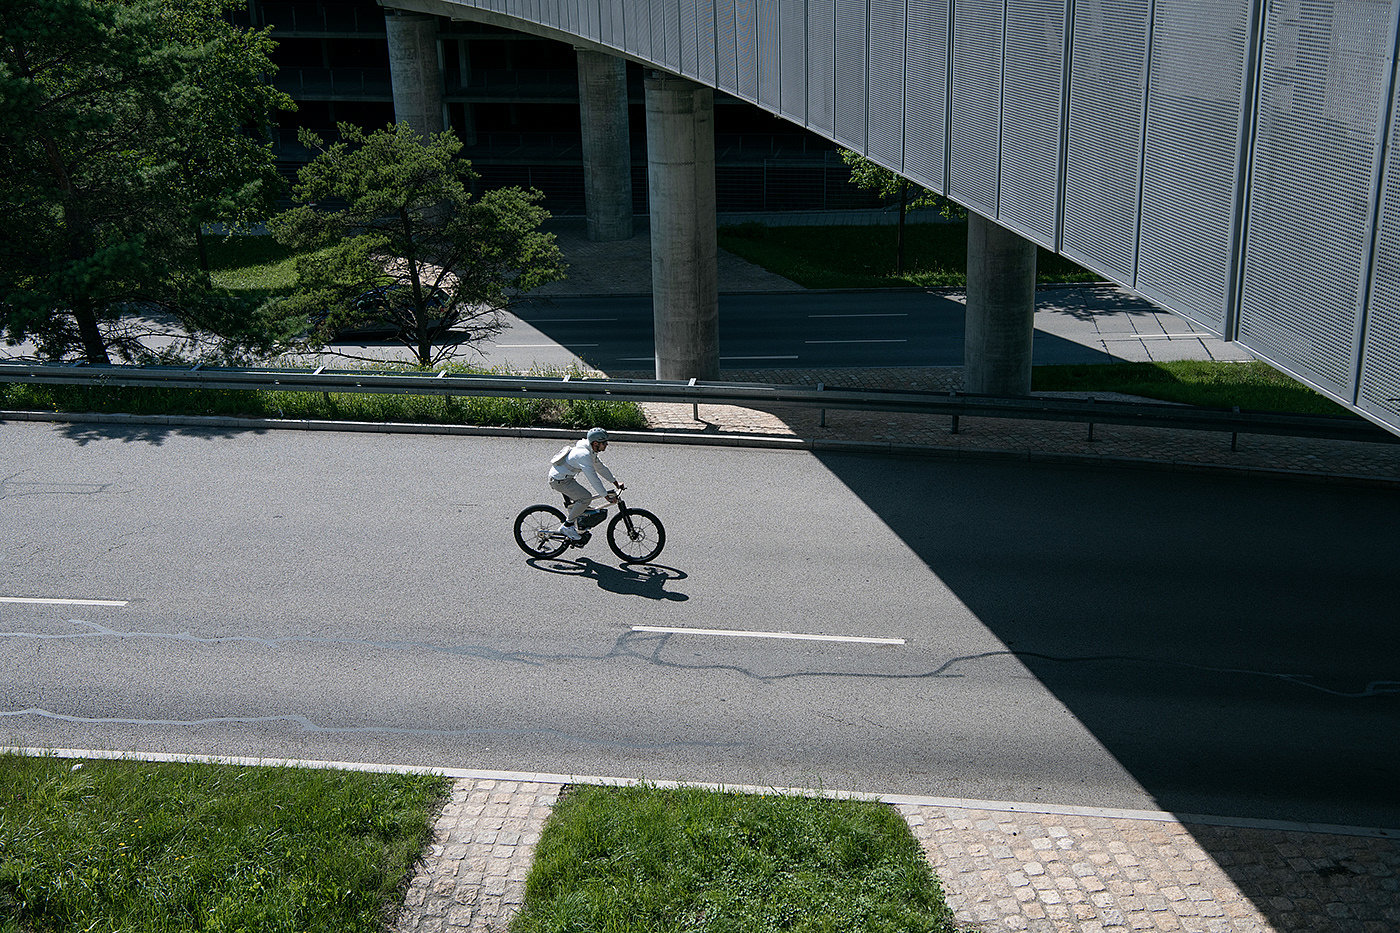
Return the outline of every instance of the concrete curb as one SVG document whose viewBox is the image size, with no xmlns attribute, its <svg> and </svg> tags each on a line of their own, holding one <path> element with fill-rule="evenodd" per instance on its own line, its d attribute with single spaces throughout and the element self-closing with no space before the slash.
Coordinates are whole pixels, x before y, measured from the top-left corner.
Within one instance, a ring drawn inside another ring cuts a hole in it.
<svg viewBox="0 0 1400 933">
<path fill-rule="evenodd" d="M 1015 461 L 1067 466 L 1221 475 L 1249 475 L 1302 482 L 1392 489 L 1400 488 L 1400 478 L 1355 474 L 1341 474 L 1259 466 L 1037 451 L 986 449 L 969 450 L 893 442 L 823 439 L 735 433 L 692 433 L 663 431 L 611 431 L 614 436 L 628 442 L 859 454 L 875 454 L 960 461 Z M 296 419 L 268 419 L 181 415 L 145 415 L 27 411 L 2 411 L 0 422 L 13 421 L 188 427 L 210 430 L 264 431 L 281 430 L 324 431 L 395 434 L 429 434 L 547 439 L 578 438 L 577 429 L 540 427 L 506 427 L 386 422 L 349 422 Z"/>
<path fill-rule="evenodd" d="M 638 779 L 607 776 L 337 761 L 69 748 L 38 749 L 15 746 L 0 748 L 0 754 L 92 760 L 128 760 L 159 763 L 221 764 L 251 767 L 286 767 L 380 773 L 439 775 L 455 779 L 515 781 L 563 785 L 689 787 L 758 795 L 781 795 L 873 801 L 895 805 L 948 807 L 1008 813 L 1031 813 L 1206 825 L 1392 839 L 1400 837 L 1400 828 L 1374 827 L 1311 823 L 1285 820 L 1181 813 L 1166 811 L 1061 805 L 1026 802 L 806 788 Z"/>
</svg>

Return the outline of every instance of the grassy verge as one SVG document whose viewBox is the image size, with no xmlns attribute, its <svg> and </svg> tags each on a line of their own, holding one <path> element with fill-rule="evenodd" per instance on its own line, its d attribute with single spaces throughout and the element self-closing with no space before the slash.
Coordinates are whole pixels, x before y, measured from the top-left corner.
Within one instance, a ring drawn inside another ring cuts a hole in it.
<svg viewBox="0 0 1400 933">
<path fill-rule="evenodd" d="M 720 228 L 718 246 L 768 270 L 809 288 L 955 287 L 966 286 L 967 223 L 922 223 L 905 225 L 905 272 L 896 275 L 896 227 L 890 226 L 768 227 L 757 223 Z M 1038 280 L 1042 283 L 1098 281 L 1098 277 L 1065 258 L 1041 249 L 1038 253 Z"/>
<path fill-rule="evenodd" d="M 1119 363 L 1095 365 L 1034 366 L 1032 373 L 1033 391 L 1111 391 L 1203 407 L 1296 413 L 1356 417 L 1322 395 L 1262 362 L 1221 363 L 1216 362 L 1177 361 L 1158 363 Z"/>
<path fill-rule="evenodd" d="M 232 417 L 513 426 L 539 425 L 578 428 L 597 426 L 621 430 L 645 428 L 645 418 L 636 403 L 590 399 L 564 400 L 560 399 L 387 395 L 365 393 L 280 392 L 257 390 L 222 390 L 100 387 L 0 383 L 0 410 L 123 413 L 141 415 L 192 415 Z M 453 373 L 484 372 L 453 365 Z"/>
<path fill-rule="evenodd" d="M 875 803 L 772 796 L 752 796 L 687 789 L 578 787 L 562 798 L 545 828 L 528 881 L 524 908 L 511 927 L 512 933 L 633 933 L 696 930 L 762 933 L 766 931 L 908 933 L 952 930 L 952 920 L 938 884 L 907 827 L 891 808 Z"/>
<path fill-rule="evenodd" d="M 89 761 L 76 768 L 72 760 L 0 756 L 0 928 L 4 933 L 91 930 L 161 933 L 165 931 L 325 931 L 329 933 L 378 933 L 401 902 L 401 888 L 427 838 L 433 813 L 448 784 L 441 778 L 275 768 Z"/>
</svg>

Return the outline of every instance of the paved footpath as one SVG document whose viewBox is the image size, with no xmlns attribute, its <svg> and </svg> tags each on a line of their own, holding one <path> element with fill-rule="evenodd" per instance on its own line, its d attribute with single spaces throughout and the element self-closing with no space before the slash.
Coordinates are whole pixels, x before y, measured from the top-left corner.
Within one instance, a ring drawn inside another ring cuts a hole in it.
<svg viewBox="0 0 1400 933">
<path fill-rule="evenodd" d="M 1393 933 L 1400 928 L 1400 839 L 1286 828 L 1184 824 L 1166 814 L 1012 810 L 904 802 L 894 803 L 930 860 L 962 930 L 983 932 L 1090 933 L 1137 930 L 1194 933 Z M 460 778 L 436 823 L 430 852 L 412 882 L 395 933 L 504 933 L 523 902 L 525 881 L 545 820 L 565 786 L 559 783 Z"/>
</svg>

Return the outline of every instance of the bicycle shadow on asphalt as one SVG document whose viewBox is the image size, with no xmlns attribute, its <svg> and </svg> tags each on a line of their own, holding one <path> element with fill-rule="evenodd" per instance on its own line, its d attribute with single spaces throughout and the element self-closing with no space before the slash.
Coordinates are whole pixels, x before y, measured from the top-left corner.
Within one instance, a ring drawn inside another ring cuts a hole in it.
<svg viewBox="0 0 1400 933">
<path fill-rule="evenodd" d="M 584 557 L 579 559 L 533 558 L 526 561 L 529 565 L 544 572 L 596 580 L 600 589 L 625 595 L 632 595 L 654 600 L 685 601 L 690 598 L 687 594 L 665 589 L 667 583 L 687 578 L 688 574 L 678 569 L 654 564 L 627 564 L 618 568 Z"/>
</svg>

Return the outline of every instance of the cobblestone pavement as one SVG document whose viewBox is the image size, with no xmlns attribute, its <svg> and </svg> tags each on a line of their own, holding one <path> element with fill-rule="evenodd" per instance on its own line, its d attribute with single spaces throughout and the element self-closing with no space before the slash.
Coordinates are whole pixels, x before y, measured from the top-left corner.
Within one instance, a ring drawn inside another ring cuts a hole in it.
<svg viewBox="0 0 1400 933">
<path fill-rule="evenodd" d="M 562 785 L 521 781 L 461 779 L 455 782 L 450 798 L 437 818 L 429 851 L 407 890 L 404 907 L 393 928 L 395 933 L 503 933 L 523 902 L 525 882 L 544 822 L 561 792 Z"/>
<path fill-rule="evenodd" d="M 929 859 L 962 930 L 984 933 L 1111 933 L 1136 930 L 1193 933 L 1391 933 L 1400 928 L 1400 839 L 1362 835 L 1182 823 L 1164 814 L 1109 815 L 995 810 L 900 802 L 897 807 Z M 545 821 L 564 785 L 523 781 L 459 779 L 435 826 L 430 851 L 411 883 L 394 933 L 502 933 L 522 906 L 526 876 Z"/>
</svg>

